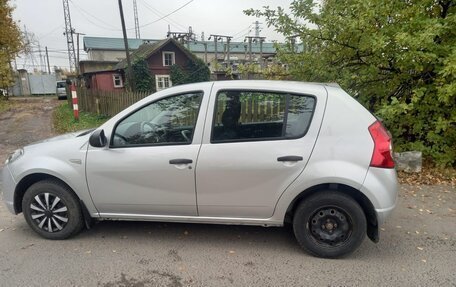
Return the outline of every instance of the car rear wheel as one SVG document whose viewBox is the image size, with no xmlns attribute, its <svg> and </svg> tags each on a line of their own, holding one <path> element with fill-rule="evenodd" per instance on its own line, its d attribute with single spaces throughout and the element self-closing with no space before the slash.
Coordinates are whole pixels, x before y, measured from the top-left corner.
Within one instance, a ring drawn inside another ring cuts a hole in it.
<svg viewBox="0 0 456 287">
<path fill-rule="evenodd" d="M 32 229 L 44 238 L 57 240 L 61 239 L 65 239 L 79 232 L 83 227 L 83 219 L 80 205 L 76 197 L 73 193 L 70 188 L 58 181 L 52 180 L 44 180 L 36 183 L 29 187 L 24 196 L 22 203 L 22 208 L 26 221 Z"/>
<path fill-rule="evenodd" d="M 365 238 L 366 232 L 366 218 L 364 212 L 357 202 L 350 197 L 339 192 L 331 191 L 321 191 L 303 200 L 298 207 L 295 212 L 293 220 L 293 229 L 297 240 L 303 249 L 316 256 L 327 258 L 335 258 L 344 256 L 356 250 Z"/>
</svg>

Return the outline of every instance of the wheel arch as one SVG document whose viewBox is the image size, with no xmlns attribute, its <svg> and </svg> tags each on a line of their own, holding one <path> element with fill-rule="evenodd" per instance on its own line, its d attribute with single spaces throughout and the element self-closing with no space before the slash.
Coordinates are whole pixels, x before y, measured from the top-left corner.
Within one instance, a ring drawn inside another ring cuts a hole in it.
<svg viewBox="0 0 456 287">
<path fill-rule="evenodd" d="M 73 194 L 78 200 L 80 200 L 79 196 L 75 193 L 73 189 L 63 180 L 55 176 L 45 173 L 33 173 L 24 177 L 20 180 L 16 186 L 14 194 L 14 209 L 17 214 L 22 212 L 22 201 L 26 191 L 29 187 L 38 182 L 45 180 L 52 180 L 57 181 L 62 184 L 66 186 Z"/>
<path fill-rule="evenodd" d="M 293 199 L 289 205 L 285 214 L 284 223 L 291 223 L 296 209 L 303 200 L 316 193 L 320 191 L 327 190 L 341 192 L 349 196 L 353 199 L 360 205 L 363 210 L 366 217 L 367 225 L 367 235 L 373 242 L 377 243 L 379 240 L 378 225 L 376 212 L 374 207 L 370 200 L 360 191 L 350 186 L 344 184 L 336 183 L 326 183 L 313 186 L 305 190 L 300 193 Z"/>
</svg>

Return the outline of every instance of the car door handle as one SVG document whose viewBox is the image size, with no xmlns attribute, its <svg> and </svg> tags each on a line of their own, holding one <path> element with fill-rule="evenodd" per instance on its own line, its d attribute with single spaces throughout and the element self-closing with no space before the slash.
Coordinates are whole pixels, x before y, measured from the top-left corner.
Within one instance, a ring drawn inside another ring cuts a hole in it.
<svg viewBox="0 0 456 287">
<path fill-rule="evenodd" d="M 193 162 L 191 159 L 173 159 L 169 161 L 169 164 L 189 164 Z"/>
<path fill-rule="evenodd" d="M 299 156 L 281 156 L 283 157 L 279 157 L 278 156 L 277 161 L 288 162 L 286 161 L 291 162 L 302 161 L 303 159 L 303 157 Z"/>
</svg>

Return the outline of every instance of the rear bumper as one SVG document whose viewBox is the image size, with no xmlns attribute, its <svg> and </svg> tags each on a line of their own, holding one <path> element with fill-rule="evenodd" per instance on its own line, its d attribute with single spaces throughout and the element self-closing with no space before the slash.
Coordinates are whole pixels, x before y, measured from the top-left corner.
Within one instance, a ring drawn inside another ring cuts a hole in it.
<svg viewBox="0 0 456 287">
<path fill-rule="evenodd" d="M 3 199 L 9 211 L 14 214 L 17 214 L 14 207 L 14 192 L 16 185 L 16 183 L 7 165 L 2 170 L 2 183 Z"/>
<path fill-rule="evenodd" d="M 377 217 L 377 222 L 379 226 L 384 223 L 386 219 L 390 216 L 396 206 L 398 194 L 398 184 L 396 170 L 394 169 L 375 168 L 370 167 L 361 190 L 369 199 L 374 206 Z"/>
</svg>

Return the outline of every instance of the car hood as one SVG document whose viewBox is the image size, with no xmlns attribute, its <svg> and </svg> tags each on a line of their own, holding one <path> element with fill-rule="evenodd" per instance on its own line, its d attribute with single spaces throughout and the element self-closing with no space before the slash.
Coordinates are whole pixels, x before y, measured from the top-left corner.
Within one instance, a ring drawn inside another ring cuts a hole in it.
<svg viewBox="0 0 456 287">
<path fill-rule="evenodd" d="M 87 130 L 82 130 L 74 132 L 64 134 L 49 138 L 36 142 L 32 143 L 27 146 L 30 146 L 44 143 L 60 141 L 74 138 L 79 137 L 85 136 L 91 133 L 95 129 L 85 129 Z"/>
</svg>

